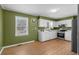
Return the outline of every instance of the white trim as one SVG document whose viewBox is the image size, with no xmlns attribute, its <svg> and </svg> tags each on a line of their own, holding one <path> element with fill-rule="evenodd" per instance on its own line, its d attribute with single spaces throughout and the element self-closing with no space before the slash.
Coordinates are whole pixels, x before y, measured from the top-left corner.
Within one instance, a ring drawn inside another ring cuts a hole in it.
<svg viewBox="0 0 79 59">
<path fill-rule="evenodd" d="M 2 52 L 5 48 L 7 48 L 17 46 L 23 44 L 25 44 L 35 42 L 35 40 L 31 40 L 33 41 L 24 42 L 20 43 L 7 46 L 2 47 L 1 51 L 0 52 L 0 56 Z"/>
<path fill-rule="evenodd" d="M 2 47 L 0 51 L 0 56 L 2 52 L 3 52 L 4 48 Z"/>
<path fill-rule="evenodd" d="M 22 44 L 30 43 L 35 42 L 33 41 L 35 40 L 31 41 L 20 43 L 7 46 L 4 46 L 4 48 L 7 48 L 16 46 Z"/>
</svg>

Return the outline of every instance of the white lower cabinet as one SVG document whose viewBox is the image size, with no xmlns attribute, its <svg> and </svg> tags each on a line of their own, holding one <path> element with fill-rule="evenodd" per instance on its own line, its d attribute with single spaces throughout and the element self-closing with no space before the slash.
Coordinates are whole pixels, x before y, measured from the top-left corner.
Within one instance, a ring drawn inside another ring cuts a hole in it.
<svg viewBox="0 0 79 59">
<path fill-rule="evenodd" d="M 56 33 L 57 35 L 57 31 L 55 30 L 51 31 L 43 31 L 45 32 L 39 31 L 39 41 L 45 41 L 53 39 L 57 37 Z"/>
<path fill-rule="evenodd" d="M 44 41 L 49 40 L 49 32 L 48 31 L 44 31 L 43 33 L 43 31 L 39 31 L 39 41 Z"/>
<path fill-rule="evenodd" d="M 65 33 L 65 40 L 72 41 L 71 37 L 72 35 L 72 34 L 71 30 L 67 30 Z"/>
<path fill-rule="evenodd" d="M 50 38 L 51 39 L 53 39 L 57 37 L 57 32 L 58 31 L 54 30 L 49 33 L 51 33 Z"/>
</svg>

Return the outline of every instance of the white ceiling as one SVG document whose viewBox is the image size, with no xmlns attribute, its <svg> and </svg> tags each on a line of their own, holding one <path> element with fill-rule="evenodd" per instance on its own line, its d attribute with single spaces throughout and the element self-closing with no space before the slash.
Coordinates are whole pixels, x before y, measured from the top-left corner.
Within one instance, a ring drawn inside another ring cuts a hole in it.
<svg viewBox="0 0 79 59">
<path fill-rule="evenodd" d="M 38 16 L 45 16 L 53 18 L 57 18 L 55 19 L 69 16 L 77 15 L 78 11 L 77 10 L 77 5 L 75 4 L 3 4 L 1 5 L 3 9 L 14 11 L 24 13 L 33 15 Z M 53 11 L 53 9 L 57 9 L 57 13 L 56 10 L 54 10 L 56 12 L 51 12 L 52 9 Z"/>
</svg>

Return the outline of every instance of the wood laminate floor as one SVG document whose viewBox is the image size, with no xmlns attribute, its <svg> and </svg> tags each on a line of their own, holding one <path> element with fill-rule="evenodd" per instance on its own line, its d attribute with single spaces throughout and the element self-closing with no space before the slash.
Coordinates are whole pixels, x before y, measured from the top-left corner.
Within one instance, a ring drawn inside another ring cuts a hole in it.
<svg viewBox="0 0 79 59">
<path fill-rule="evenodd" d="M 57 39 L 53 40 L 52 40 L 44 42 L 38 42 L 38 41 L 31 43 L 25 44 L 18 46 L 8 48 L 4 49 L 4 52 L 3 50 L 2 55 L 73 55 L 77 54 L 71 51 L 71 42 L 66 41 Z"/>
</svg>

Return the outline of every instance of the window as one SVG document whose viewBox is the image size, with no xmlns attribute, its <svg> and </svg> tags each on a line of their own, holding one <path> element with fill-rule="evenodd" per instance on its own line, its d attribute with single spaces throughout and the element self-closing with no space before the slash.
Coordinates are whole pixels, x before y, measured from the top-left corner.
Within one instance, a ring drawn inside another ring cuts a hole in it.
<svg viewBox="0 0 79 59">
<path fill-rule="evenodd" d="M 15 19 L 15 36 L 19 36 L 28 35 L 28 18 L 26 17 L 16 16 Z"/>
</svg>

